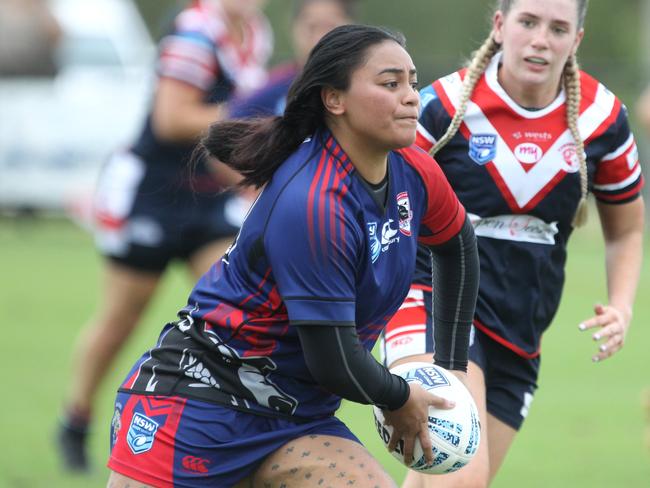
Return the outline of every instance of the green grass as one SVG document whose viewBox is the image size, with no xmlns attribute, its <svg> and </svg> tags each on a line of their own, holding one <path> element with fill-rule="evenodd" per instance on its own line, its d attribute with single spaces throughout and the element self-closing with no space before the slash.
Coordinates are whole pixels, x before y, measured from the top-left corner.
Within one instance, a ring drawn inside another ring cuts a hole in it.
<svg viewBox="0 0 650 488">
<path fill-rule="evenodd" d="M 135 358 L 154 342 L 162 325 L 173 316 L 185 299 L 191 285 L 182 267 L 172 268 L 137 332 L 100 391 L 94 431 L 91 440 L 92 457 L 98 469 L 91 477 L 72 477 L 60 472 L 52 439 L 67 382 L 71 350 L 78 331 L 93 312 L 98 299 L 100 262 L 89 236 L 68 222 L 52 219 L 20 220 L 0 219 L 0 306 L 3 339 L 0 343 L 0 379 L 3 387 L 0 421 L 0 436 L 3 446 L 0 462 L 0 488 L 54 487 L 103 487 L 107 477 L 108 430 L 115 388 Z M 493 486 L 497 488 L 532 488 L 554 486 L 558 488 L 644 487 L 650 485 L 650 451 L 643 444 L 644 416 L 639 402 L 642 389 L 650 386 L 650 329 L 650 265 L 645 263 L 633 325 L 622 353 L 601 364 L 590 363 L 595 348 L 588 334 L 577 331 L 577 324 L 590 315 L 593 303 L 606 300 L 602 253 L 603 247 L 596 225 L 591 226 L 575 234 L 570 248 L 566 289 L 560 310 L 543 343 L 543 363 L 539 389 L 528 418 Z M 373 428 L 370 407 L 346 403 L 340 415 L 380 459 L 396 479 L 402 480 L 405 470 L 383 449 Z"/>
</svg>

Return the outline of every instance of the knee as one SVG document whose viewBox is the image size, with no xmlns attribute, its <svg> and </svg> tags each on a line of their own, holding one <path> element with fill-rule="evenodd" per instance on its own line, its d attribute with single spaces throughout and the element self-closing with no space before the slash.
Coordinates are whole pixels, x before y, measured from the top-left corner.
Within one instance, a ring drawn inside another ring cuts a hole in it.
<svg viewBox="0 0 650 488">
<path fill-rule="evenodd" d="M 489 481 L 486 476 L 483 476 L 478 473 L 471 473 L 471 472 L 463 476 L 459 476 L 458 483 L 454 483 L 453 487 L 462 488 L 488 488 L 489 484 Z"/>
</svg>

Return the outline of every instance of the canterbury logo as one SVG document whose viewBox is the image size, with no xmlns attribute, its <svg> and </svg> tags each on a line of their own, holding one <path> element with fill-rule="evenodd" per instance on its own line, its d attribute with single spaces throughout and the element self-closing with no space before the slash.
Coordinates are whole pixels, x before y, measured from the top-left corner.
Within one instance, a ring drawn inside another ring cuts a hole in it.
<svg viewBox="0 0 650 488">
<path fill-rule="evenodd" d="M 182 458 L 182 464 L 183 468 L 189 471 L 200 473 L 207 473 L 208 469 L 207 465 L 210 464 L 210 461 L 206 459 L 193 456 L 186 456 Z"/>
</svg>

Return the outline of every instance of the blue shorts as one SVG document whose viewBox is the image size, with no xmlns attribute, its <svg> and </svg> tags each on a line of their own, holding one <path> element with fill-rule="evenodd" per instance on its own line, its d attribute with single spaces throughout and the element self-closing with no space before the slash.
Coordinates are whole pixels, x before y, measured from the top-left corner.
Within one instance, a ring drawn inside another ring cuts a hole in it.
<svg viewBox="0 0 650 488">
<path fill-rule="evenodd" d="M 233 193 L 198 192 L 179 182 L 179 171 L 146 163 L 132 152 L 114 154 L 102 169 L 95 197 L 95 235 L 98 248 L 109 259 L 132 269 L 155 272 L 162 272 L 173 259 L 186 260 L 202 247 L 218 239 L 236 236 L 249 204 Z"/>
<path fill-rule="evenodd" d="M 530 359 L 521 357 L 508 348 L 491 339 L 477 328 L 473 326 L 469 355 L 469 359 L 480 367 L 484 373 L 486 385 L 486 406 L 489 413 L 514 429 L 519 430 L 527 415 L 537 387 L 537 381 L 540 364 L 540 356 Z"/>
<path fill-rule="evenodd" d="M 540 361 L 539 356 L 532 359 L 524 358 L 490 338 L 478 329 L 473 326 L 469 352 L 469 360 L 477 364 L 484 372 L 486 385 L 486 402 L 487 410 L 490 414 L 518 431 L 526 416 L 536 390 Z M 413 285 L 401 307 L 388 324 L 380 339 L 380 351 L 384 364 L 389 365 L 398 360 L 408 356 L 433 353 L 434 348 L 431 306 L 432 302 L 431 288 Z"/>
<path fill-rule="evenodd" d="M 219 405 L 173 396 L 151 396 L 118 392 L 111 427 L 109 468 L 125 476 L 156 487 L 230 487 L 255 472 L 266 457 L 291 440 L 308 435 L 328 435 L 341 437 L 361 443 L 345 424 L 333 416 L 304 423 L 300 423 L 242 412 Z"/>
</svg>

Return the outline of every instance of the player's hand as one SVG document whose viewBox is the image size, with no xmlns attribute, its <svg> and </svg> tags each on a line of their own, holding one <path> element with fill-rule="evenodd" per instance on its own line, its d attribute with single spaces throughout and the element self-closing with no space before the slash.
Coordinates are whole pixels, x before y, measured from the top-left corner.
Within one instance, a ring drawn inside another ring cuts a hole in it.
<svg viewBox="0 0 650 488">
<path fill-rule="evenodd" d="M 454 402 L 431 394 L 415 383 L 410 383 L 410 393 L 407 402 L 399 409 L 392 411 L 384 410 L 385 424 L 393 426 L 393 432 L 388 444 L 389 453 L 395 450 L 399 441 L 403 438 L 403 453 L 405 462 L 410 465 L 413 461 L 413 455 L 415 440 L 419 438 L 427 463 L 431 465 L 434 460 L 428 426 L 428 420 L 429 406 L 441 409 L 449 409 L 455 406 Z"/>
<path fill-rule="evenodd" d="M 618 351 L 623 347 L 628 329 L 630 324 L 632 315 L 631 311 L 625 311 L 611 305 L 604 305 L 598 304 L 594 306 L 594 311 L 596 315 L 583 322 L 578 326 L 580 330 L 589 330 L 593 331 L 592 336 L 593 341 L 600 342 L 597 354 L 592 357 L 592 361 L 599 362 L 608 358 Z"/>
</svg>

